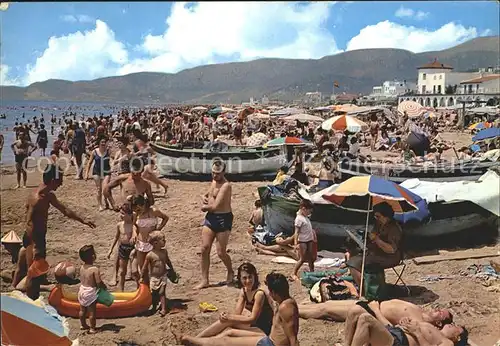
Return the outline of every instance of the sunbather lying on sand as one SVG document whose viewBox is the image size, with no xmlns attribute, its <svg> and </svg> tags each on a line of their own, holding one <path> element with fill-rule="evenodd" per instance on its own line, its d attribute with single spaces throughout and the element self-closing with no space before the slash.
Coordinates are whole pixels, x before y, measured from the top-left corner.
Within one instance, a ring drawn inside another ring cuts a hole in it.
<svg viewBox="0 0 500 346">
<path fill-rule="evenodd" d="M 299 258 L 298 251 L 290 245 L 292 242 L 288 242 L 282 238 L 278 237 L 275 241 L 276 241 L 276 245 L 270 245 L 266 246 L 257 242 L 254 245 L 256 252 L 260 254 L 275 256 L 287 256 L 292 258 L 297 261 Z"/>
<path fill-rule="evenodd" d="M 453 318 L 452 314 L 446 309 L 433 309 L 426 311 L 414 304 L 402 300 L 394 299 L 378 303 L 379 309 L 384 318 L 394 325 L 398 324 L 401 319 L 406 318 L 410 318 L 415 321 L 420 321 L 427 322 L 437 327 L 441 327 L 452 322 Z M 362 311 L 372 313 L 371 309 L 366 302 L 353 300 L 340 300 L 314 304 L 305 304 L 299 305 L 299 317 L 306 319 L 312 318 L 315 319 L 330 319 L 339 322 L 346 321 L 348 314 L 354 311 L 361 313 Z"/>
<path fill-rule="evenodd" d="M 375 346 L 384 346 L 389 345 L 398 346 L 441 345 L 439 346 L 467 345 L 468 332 L 465 328 L 451 324 L 447 324 L 440 330 L 433 325 L 424 321 L 418 321 L 409 317 L 402 318 L 395 324 L 384 317 L 380 310 L 378 302 L 373 302 L 368 305 L 372 312 L 367 312 L 365 309 L 356 307 L 349 311 L 346 322 L 345 335 L 345 344 L 351 346 L 360 346 L 368 344 Z"/>
</svg>

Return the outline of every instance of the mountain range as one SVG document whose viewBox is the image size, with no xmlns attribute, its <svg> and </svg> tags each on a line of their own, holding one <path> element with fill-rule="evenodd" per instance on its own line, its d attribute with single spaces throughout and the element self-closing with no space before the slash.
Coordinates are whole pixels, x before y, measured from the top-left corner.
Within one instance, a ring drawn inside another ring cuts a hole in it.
<svg viewBox="0 0 500 346">
<path fill-rule="evenodd" d="M 417 67 L 436 59 L 441 62 L 454 67 L 454 71 L 466 71 L 486 67 L 500 65 L 500 40 L 498 36 L 477 38 L 445 50 L 417 53 L 399 49 L 366 49 L 349 51 L 315 60 L 265 58 L 252 61 L 206 65 L 184 70 L 174 74 L 168 73 L 144 72 L 85 81 L 50 80 L 34 83 L 26 87 L 0 86 L 0 97 L 4 100 L 79 101 L 145 103 L 188 103 L 192 104 L 225 103 L 240 103 L 252 97 L 259 99 L 265 95 L 272 100 L 290 101 L 307 92 L 318 91 L 330 94 L 335 80 L 339 85 L 335 93 L 370 93 L 374 85 L 380 85 L 386 80 L 406 80 L 415 83 L 417 76 Z"/>
</svg>

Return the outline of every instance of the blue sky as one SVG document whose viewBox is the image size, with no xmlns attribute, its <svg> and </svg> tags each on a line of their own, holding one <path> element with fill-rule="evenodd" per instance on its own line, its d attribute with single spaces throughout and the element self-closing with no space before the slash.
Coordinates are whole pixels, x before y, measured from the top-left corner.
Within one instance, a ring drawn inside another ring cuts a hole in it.
<svg viewBox="0 0 500 346">
<path fill-rule="evenodd" d="M 95 2 L 51 3 L 12 3 L 6 11 L 0 12 L 2 45 L 0 83 L 4 85 L 24 85 L 53 78 L 73 80 L 84 80 L 143 71 L 174 72 L 199 65 L 233 61 L 244 61 L 262 57 L 297 58 L 316 58 L 349 50 L 365 48 L 401 48 L 416 52 L 445 49 L 478 36 L 499 35 L 499 3 L 494 1 L 476 2 L 378 2 L 372 2 L 252 3 L 165 3 L 114 2 L 106 3 Z"/>
</svg>

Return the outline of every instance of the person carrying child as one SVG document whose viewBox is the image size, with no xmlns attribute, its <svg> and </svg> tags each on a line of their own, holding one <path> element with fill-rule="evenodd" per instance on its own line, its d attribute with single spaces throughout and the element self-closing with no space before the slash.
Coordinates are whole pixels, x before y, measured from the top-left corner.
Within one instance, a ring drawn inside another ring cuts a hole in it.
<svg viewBox="0 0 500 346">
<path fill-rule="evenodd" d="M 166 284 L 169 279 L 168 275 L 169 271 L 173 273 L 174 279 L 178 277 L 170 260 L 167 249 L 165 247 L 166 243 L 165 236 L 161 231 L 154 231 L 149 235 L 149 240 L 153 248 L 150 252 L 147 253 L 141 273 L 141 282 L 147 281 L 149 276 L 149 283 L 153 298 L 153 311 L 156 311 L 158 302 L 159 299 L 161 305 L 160 316 L 165 316 L 167 312 L 166 303 Z"/>
<path fill-rule="evenodd" d="M 117 229 L 114 241 L 108 253 L 107 257 L 109 260 L 117 243 L 119 242 L 118 251 L 118 260 L 120 269 L 119 286 L 120 291 L 124 291 L 125 280 L 128 264 L 131 259 L 131 253 L 134 249 L 134 244 L 137 237 L 137 230 L 134 224 L 135 223 L 134 216 L 132 209 L 128 203 L 122 205 L 120 212 L 122 220 L 117 225 Z"/>
<path fill-rule="evenodd" d="M 79 257 L 84 263 L 80 270 L 80 277 L 81 285 L 78 294 L 78 299 L 80 306 L 80 311 L 79 315 L 81 324 L 81 330 L 87 330 L 93 334 L 97 332 L 96 325 L 96 309 L 99 289 L 106 289 L 106 286 L 102 280 L 99 268 L 94 263 L 96 259 L 96 254 L 93 245 L 86 245 L 79 249 Z M 89 317 L 90 328 L 86 321 L 87 313 Z"/>
</svg>

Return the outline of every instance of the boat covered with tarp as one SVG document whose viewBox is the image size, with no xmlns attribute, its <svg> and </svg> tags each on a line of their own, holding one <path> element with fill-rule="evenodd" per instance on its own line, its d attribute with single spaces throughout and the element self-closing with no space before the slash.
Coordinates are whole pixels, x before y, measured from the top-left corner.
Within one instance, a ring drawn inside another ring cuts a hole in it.
<svg viewBox="0 0 500 346">
<path fill-rule="evenodd" d="M 343 181 L 355 176 L 376 175 L 381 176 L 389 180 L 400 183 L 406 180 L 416 178 L 424 181 L 439 182 L 448 182 L 469 180 L 470 181 L 476 181 L 491 168 L 500 166 L 500 162 L 495 162 L 488 160 L 481 161 L 477 160 L 465 161 L 454 163 L 443 162 L 443 163 L 426 162 L 417 164 L 401 163 L 392 163 L 364 162 L 354 159 L 345 158 L 339 162 L 338 169 L 341 175 Z"/>
<path fill-rule="evenodd" d="M 411 179 L 404 187 L 422 198 L 422 202 L 417 203 L 418 210 L 404 214 L 395 214 L 395 218 L 402 224 L 405 237 L 429 238 L 458 232 L 485 224 L 498 222 L 499 212 L 498 201 L 500 197 L 499 189 L 500 183 L 499 175 L 495 171 L 490 171 L 475 182 L 466 181 L 445 183 L 435 183 Z M 351 210 L 339 207 L 323 198 L 323 196 L 333 194 L 338 185 L 334 185 L 330 187 L 313 193 L 309 192 L 297 182 L 291 179 L 278 186 L 270 185 L 259 187 L 258 193 L 263 205 L 265 223 L 268 231 L 274 234 L 284 233 L 292 235 L 294 221 L 301 199 L 308 199 L 313 202 L 314 208 L 311 218 L 312 226 L 317 231 L 319 236 L 339 238 L 345 238 L 347 234 L 346 229 L 355 232 L 363 232 L 366 225 L 366 212 Z M 375 221 L 370 211 L 368 218 L 371 225 Z"/>
</svg>

